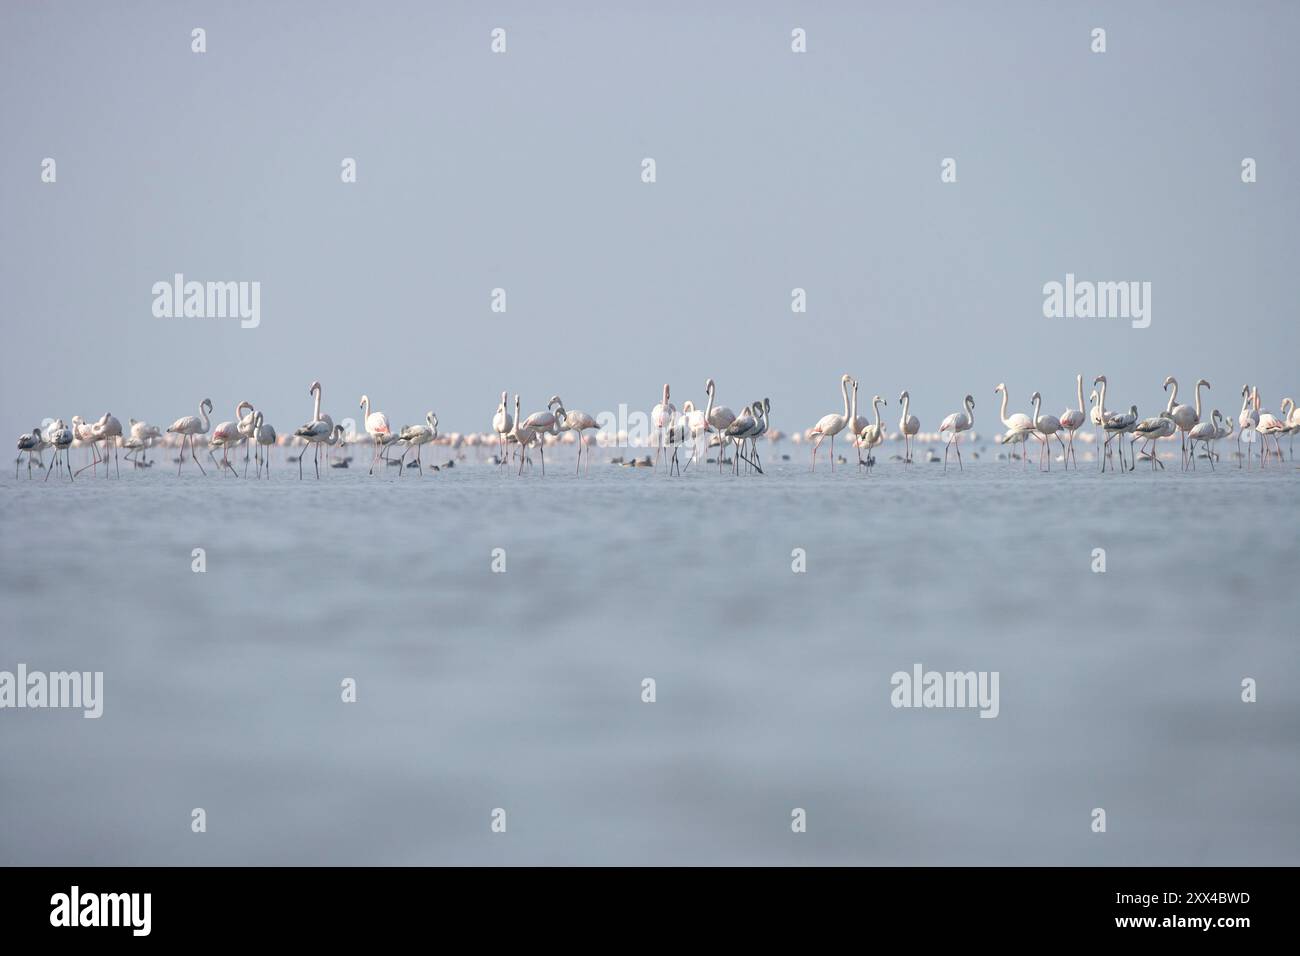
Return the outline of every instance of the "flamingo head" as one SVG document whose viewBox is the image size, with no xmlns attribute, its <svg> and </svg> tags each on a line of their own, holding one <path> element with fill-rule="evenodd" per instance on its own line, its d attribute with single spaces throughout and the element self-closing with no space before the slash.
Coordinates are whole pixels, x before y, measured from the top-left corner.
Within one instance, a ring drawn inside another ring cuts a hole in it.
<svg viewBox="0 0 1300 956">
<path fill-rule="evenodd" d="M 1006 388 L 1005 383 L 1000 383 L 994 388 L 995 394 L 1005 392 Z"/>
<path fill-rule="evenodd" d="M 360 399 L 359 404 L 359 408 L 364 409 L 367 405 L 369 403 L 369 399 L 367 395 L 363 394 Z"/>
<path fill-rule="evenodd" d="M 1104 375 L 1098 375 L 1094 380 L 1093 385 L 1095 386 L 1099 384 L 1107 384 L 1107 377 Z"/>
<path fill-rule="evenodd" d="M 313 394 L 317 393 L 321 391 L 321 385 L 319 381 L 313 381 L 309 387 L 309 394 Z"/>
<path fill-rule="evenodd" d="M 771 404 L 770 402 L 770 398 L 765 397 L 763 400 L 764 412 L 766 413 L 770 413 L 770 408 Z"/>
<path fill-rule="evenodd" d="M 880 395 L 874 395 L 873 398 L 873 407 L 876 403 L 887 406 L 887 401 L 883 399 Z"/>
<path fill-rule="evenodd" d="M 1208 381 L 1202 378 L 1197 380 L 1196 387 L 1199 388 L 1203 386 L 1208 389 L 1212 387 Z"/>
<path fill-rule="evenodd" d="M 211 413 L 213 409 L 213 401 L 209 398 L 204 398 L 201 403 L 201 408 L 205 408 L 207 412 Z"/>
<path fill-rule="evenodd" d="M 1040 392 L 1036 391 L 1031 395 L 1031 402 L 1041 402 L 1041 396 Z"/>
<path fill-rule="evenodd" d="M 562 401 L 558 395 L 553 395 L 549 400 L 547 405 L 548 409 L 552 408 L 552 407 L 557 405 L 561 406 L 563 405 Z"/>
<path fill-rule="evenodd" d="M 670 396 L 670 386 L 666 382 L 663 386 L 663 404 L 668 404 Z"/>
<path fill-rule="evenodd" d="M 1166 390 L 1171 386 L 1177 387 L 1177 380 L 1171 375 L 1166 377 L 1163 383 L 1162 388 Z"/>
<path fill-rule="evenodd" d="M 973 397 L 969 394 L 966 395 L 964 404 L 965 404 L 973 411 L 975 407 L 975 403 Z"/>
<path fill-rule="evenodd" d="M 1247 384 L 1242 386 L 1241 394 L 1244 398 L 1249 394 L 1250 390 L 1249 384 Z"/>
<path fill-rule="evenodd" d="M 904 390 L 905 391 L 901 392 L 898 400 L 900 404 L 906 401 L 910 400 L 910 395 L 908 391 Z"/>
<path fill-rule="evenodd" d="M 696 409 L 692 400 L 687 400 L 683 402 L 681 411 L 683 415 L 688 415 Z"/>
</svg>

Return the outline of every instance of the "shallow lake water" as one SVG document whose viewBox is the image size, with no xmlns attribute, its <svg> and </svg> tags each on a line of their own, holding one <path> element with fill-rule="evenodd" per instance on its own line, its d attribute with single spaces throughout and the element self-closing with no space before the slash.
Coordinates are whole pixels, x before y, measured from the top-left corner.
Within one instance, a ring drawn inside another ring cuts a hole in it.
<svg viewBox="0 0 1300 956">
<path fill-rule="evenodd" d="M 358 465 L 304 481 L 280 458 L 269 482 L 166 468 L 58 483 L 1 476 L 3 669 L 103 671 L 103 717 L 53 709 L 0 711 L 0 862 L 14 864 L 763 864 L 1300 864 L 1297 467 L 1200 470 L 1097 475 L 1095 462 L 1046 474 L 968 455 L 965 472 L 883 460 L 870 477 L 848 466 L 808 475 L 803 451 L 758 478 L 693 467 L 681 479 L 595 460 L 589 478 L 574 479 L 572 453 L 549 455 L 547 474 L 517 477 L 471 459 L 434 474 L 368 477 Z M 998 714 L 891 706 L 891 674 L 924 670 L 999 672 Z M 206 810 L 207 832 L 191 833 L 191 810 Z M 1258 702 L 1242 702 L 1242 679 L 1257 680 Z M 807 833 L 791 832 L 792 809 L 806 810 Z M 506 833 L 491 832 L 493 809 L 506 809 Z M 1093 808 L 1105 808 L 1106 833 L 1092 833 Z M 356 680 L 356 703 L 342 702 L 343 679 Z M 655 702 L 642 702 L 643 679 L 655 680 Z M 204 549 L 206 571 L 193 572 L 193 549 Z"/>
</svg>

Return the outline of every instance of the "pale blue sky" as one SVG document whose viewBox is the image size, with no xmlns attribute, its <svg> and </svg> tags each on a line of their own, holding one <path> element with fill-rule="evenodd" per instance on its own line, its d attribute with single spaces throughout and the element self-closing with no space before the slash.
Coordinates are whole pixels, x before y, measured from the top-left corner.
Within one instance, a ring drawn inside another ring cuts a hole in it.
<svg viewBox="0 0 1300 956">
<path fill-rule="evenodd" d="M 521 391 L 528 411 L 556 392 L 585 411 L 652 406 L 667 380 L 679 405 L 713 375 L 726 405 L 771 396 L 775 428 L 802 428 L 838 406 L 838 375 L 847 370 L 891 402 L 906 387 L 927 430 L 972 391 L 979 429 L 993 432 L 994 384 L 1006 380 L 1017 408 L 1038 388 L 1053 412 L 1072 402 L 1074 374 L 1109 374 L 1112 405 L 1156 406 L 1164 375 L 1212 381 L 1211 405 L 1236 411 L 1241 383 L 1257 382 L 1270 408 L 1300 388 L 1296 373 L 1297 64 L 1300 7 L 1289 3 L 1025 3 L 997 3 L 335 3 L 13 2 L 0 9 L 0 308 L 5 358 L 0 415 L 13 435 L 47 416 L 132 416 L 166 424 L 211 396 L 221 420 L 248 397 L 282 430 L 310 417 L 309 381 L 324 381 L 326 410 L 343 419 L 367 391 L 395 422 L 417 422 L 433 407 L 446 430 L 487 429 L 500 390 Z M 1153 282 L 1153 324 L 1042 318 L 1042 284 L 1069 271 L 1081 278 Z M 152 317 L 150 286 L 179 271 L 194 279 L 261 281 L 262 325 Z M 359 184 L 339 183 L 342 157 L 359 160 Z M 790 289 L 808 289 L 809 313 L 791 314 Z M 489 53 L 489 31 L 507 29 L 509 53 Z M 1259 161 L 1259 183 L 1239 182 L 1243 156 Z M 507 288 L 509 313 L 489 312 L 489 291 Z M 789 52 L 792 27 L 808 30 L 808 54 Z M 939 162 L 957 158 L 958 183 L 939 183 Z M 1105 55 L 1088 51 L 1093 26 L 1109 31 Z M 207 28 L 208 53 L 189 52 L 193 26 Z M 44 156 L 58 160 L 58 184 L 39 182 Z M 658 160 L 658 183 L 640 183 L 643 156 Z"/>
</svg>

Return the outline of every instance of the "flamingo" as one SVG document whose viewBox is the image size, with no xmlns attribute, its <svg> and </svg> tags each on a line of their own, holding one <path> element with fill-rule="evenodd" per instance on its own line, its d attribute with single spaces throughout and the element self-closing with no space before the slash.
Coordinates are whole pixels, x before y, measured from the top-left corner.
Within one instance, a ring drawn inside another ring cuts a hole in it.
<svg viewBox="0 0 1300 956">
<path fill-rule="evenodd" d="M 319 381 L 313 381 L 309 389 L 309 395 L 314 396 L 313 419 L 295 430 L 294 435 L 314 447 L 314 461 L 317 480 L 320 476 L 319 462 L 321 445 L 332 438 L 335 424 L 330 416 L 321 412 L 321 397 L 322 389 Z M 302 452 L 298 457 L 300 471 L 300 481 L 302 478 Z"/>
<path fill-rule="evenodd" d="M 1202 387 L 1211 388 L 1210 383 L 1204 379 L 1198 379 L 1195 388 L 1195 407 L 1184 404 L 1180 405 L 1176 403 L 1178 384 L 1174 376 L 1168 376 L 1165 380 L 1165 385 L 1172 385 L 1174 390 L 1172 400 L 1174 404 L 1171 414 L 1182 435 L 1183 451 L 1183 469 L 1188 468 L 1187 449 L 1188 434 L 1194 425 L 1200 422 L 1201 414 L 1201 396 L 1200 391 Z"/>
<path fill-rule="evenodd" d="M 115 475 L 120 478 L 120 468 L 117 449 L 117 441 L 122 437 L 123 431 L 120 421 L 110 413 L 105 413 L 100 420 L 91 426 L 92 433 L 97 441 L 105 442 L 104 455 L 104 461 L 106 469 L 106 479 L 108 475 L 107 464 L 109 448 L 112 448 L 115 467 Z"/>
<path fill-rule="evenodd" d="M 745 457 L 742 450 L 744 441 L 757 429 L 760 412 L 755 410 L 762 407 L 760 402 L 742 409 L 741 415 L 734 420 L 724 433 L 726 439 L 735 443 L 736 447 L 734 455 L 734 473 L 739 474 L 739 467 L 741 459 Z M 745 458 L 752 466 L 753 462 L 746 458 Z"/>
<path fill-rule="evenodd" d="M 33 458 L 36 452 L 40 450 L 42 443 L 42 437 L 39 427 L 33 428 L 32 432 L 20 435 L 17 441 L 17 449 L 19 453 L 16 459 L 16 465 L 15 478 L 18 479 L 18 469 L 22 459 L 22 453 L 27 452 L 28 462 L 29 481 L 31 477 L 31 470 Z"/>
<path fill-rule="evenodd" d="M 501 394 L 501 399 L 492 421 L 493 431 L 499 436 L 500 450 L 498 465 L 506 464 L 508 437 L 513 432 L 515 418 L 510 415 L 507 404 L 508 393 L 504 390 Z"/>
<path fill-rule="evenodd" d="M 708 402 L 704 415 L 706 427 L 715 431 L 718 435 L 718 442 L 719 452 L 718 457 L 719 471 L 721 475 L 724 455 L 723 450 L 725 443 L 723 436 L 726 430 L 734 421 L 736 417 L 729 407 L 714 404 L 715 400 L 716 385 L 712 378 L 708 378 L 705 385 Z"/>
<path fill-rule="evenodd" d="M 1158 466 L 1163 469 L 1163 463 L 1159 462 L 1155 444 L 1159 439 L 1171 436 L 1176 429 L 1170 410 L 1166 409 L 1157 416 L 1145 419 L 1135 425 L 1130 446 L 1131 458 L 1133 457 L 1133 447 L 1139 440 L 1145 445 L 1149 443 L 1149 454 L 1152 464 L 1152 472 Z"/>
<path fill-rule="evenodd" d="M 689 401 L 683 404 L 683 414 L 684 426 L 691 436 L 692 442 L 692 453 L 683 469 L 686 470 L 699 455 L 701 444 L 701 437 L 703 437 L 706 445 L 709 431 L 708 415 L 706 409 L 698 409 Z"/>
<path fill-rule="evenodd" d="M 178 419 L 167 429 L 167 433 L 174 433 L 182 435 L 181 448 L 178 464 L 178 477 L 183 467 L 183 454 L 186 440 L 189 439 L 192 458 L 203 474 L 207 474 L 197 457 L 194 447 L 194 437 L 206 434 L 210 426 L 209 414 L 214 406 L 210 398 L 204 398 L 199 405 L 200 416 L 186 416 Z"/>
<path fill-rule="evenodd" d="M 257 448 L 258 455 L 257 468 L 257 477 L 261 476 L 261 468 L 264 460 L 266 465 L 266 475 L 269 480 L 270 448 L 275 445 L 277 437 L 274 428 L 270 425 L 264 423 L 263 412 L 257 411 L 254 417 L 254 430 L 253 435 Z"/>
<path fill-rule="evenodd" d="M 1294 437 L 1297 431 L 1300 431 L 1300 410 L 1293 399 L 1288 397 L 1283 400 L 1281 407 L 1287 427 L 1287 433 L 1290 437 L 1289 449 L 1291 460 L 1294 460 Z"/>
<path fill-rule="evenodd" d="M 1252 404 L 1259 417 L 1256 431 L 1261 437 L 1261 468 L 1267 461 L 1270 454 L 1268 447 L 1268 438 L 1272 436 L 1280 460 L 1281 456 L 1279 436 L 1287 431 L 1287 424 L 1284 419 L 1280 419 L 1271 412 L 1261 409 L 1261 401 L 1257 386 L 1252 386 Z"/>
<path fill-rule="evenodd" d="M 541 462 L 542 476 L 544 476 L 544 446 L 543 435 L 548 433 L 553 434 L 557 433 L 558 421 L 554 412 L 548 410 L 531 413 L 524 421 L 524 425 L 532 434 L 538 445 Z"/>
<path fill-rule="evenodd" d="M 76 480 L 67 459 L 67 450 L 71 447 L 74 437 L 72 429 L 67 427 L 62 420 L 58 418 L 47 431 L 47 438 L 54 451 L 53 457 L 44 480 L 48 481 L 49 476 L 59 458 L 59 453 L 63 452 L 63 464 L 66 468 L 71 482 Z"/>
<path fill-rule="evenodd" d="M 880 418 L 880 406 L 888 404 L 880 395 L 874 395 L 872 401 L 874 423 L 866 425 L 859 430 L 858 437 L 859 450 L 864 447 L 868 450 L 866 463 L 869 475 L 874 461 L 871 450 L 883 444 L 885 435 Z M 857 384 L 855 380 L 854 387 L 856 392 Z"/>
<path fill-rule="evenodd" d="M 1247 384 L 1242 387 L 1243 401 L 1238 421 L 1239 427 L 1237 439 L 1239 468 L 1243 467 L 1241 449 L 1243 435 L 1249 430 L 1252 434 L 1252 443 L 1255 436 L 1255 430 L 1259 422 L 1259 413 L 1253 406 L 1251 402 L 1251 386 Z M 1245 455 L 1245 465 L 1249 466 L 1250 449 L 1248 443 Z"/>
<path fill-rule="evenodd" d="M 659 435 L 659 445 L 654 464 L 656 470 L 660 459 L 664 452 L 665 433 L 673 424 L 676 414 L 676 408 L 670 401 L 670 387 L 666 382 L 663 386 L 662 401 L 652 409 L 650 418 L 652 427 Z M 544 473 L 544 459 L 543 461 L 543 475 Z"/>
<path fill-rule="evenodd" d="M 1212 413 L 1212 420 L 1216 427 L 1216 436 L 1212 447 L 1215 459 L 1218 459 L 1217 445 L 1220 440 L 1230 437 L 1234 431 L 1234 423 L 1216 409 Z"/>
<path fill-rule="evenodd" d="M 537 436 L 535 430 L 527 426 L 520 410 L 520 397 L 517 392 L 514 397 L 514 426 L 510 438 L 519 445 L 520 465 L 518 473 L 521 475 L 526 461 L 531 464 L 530 460 L 525 452 Z"/>
<path fill-rule="evenodd" d="M 100 461 L 97 444 L 100 439 L 95 435 L 92 424 L 87 422 L 80 415 L 74 415 L 71 420 L 71 430 L 76 441 L 89 446 L 92 454 L 92 461 L 75 472 L 79 474 L 88 468 L 94 468 L 97 475 L 97 466 Z"/>
<path fill-rule="evenodd" d="M 758 417 L 758 425 L 755 431 L 749 437 L 751 452 L 753 459 L 753 466 L 759 473 L 763 474 L 760 457 L 757 450 L 757 440 L 769 431 L 770 399 L 766 397 L 760 402 L 756 402 L 754 406 Z M 776 436 L 774 432 L 774 441 Z"/>
<path fill-rule="evenodd" d="M 858 466 L 865 465 L 862 455 L 862 446 L 858 437 L 864 428 L 870 424 L 870 420 L 858 414 L 858 394 L 859 384 L 857 379 L 852 380 L 850 411 L 846 425 L 852 438 L 852 443 L 857 448 Z"/>
<path fill-rule="evenodd" d="M 144 465 L 148 466 L 147 451 L 154 441 L 160 438 L 162 433 L 159 427 L 143 421 L 138 421 L 132 418 L 129 422 L 130 435 L 132 440 L 139 442 L 141 449 L 144 453 Z"/>
<path fill-rule="evenodd" d="M 364 417 L 364 428 L 372 440 L 372 459 L 370 469 L 368 474 L 373 475 L 373 471 L 376 461 L 386 452 L 386 447 L 393 439 L 388 418 L 383 412 L 370 412 L 370 398 L 364 394 L 360 397 L 360 404 Z"/>
<path fill-rule="evenodd" d="M 912 444 L 916 435 L 918 434 L 920 425 L 917 417 L 910 414 L 910 394 L 907 390 L 900 394 L 899 400 L 902 404 L 902 413 L 899 424 L 900 431 L 904 438 L 905 446 L 904 460 L 906 464 L 912 463 Z"/>
<path fill-rule="evenodd" d="M 973 427 L 973 414 L 975 405 L 972 396 L 968 394 L 965 398 L 963 403 L 965 410 L 952 413 L 945 418 L 941 424 L 940 434 L 946 431 L 952 431 L 952 436 L 948 441 L 945 449 L 944 464 L 944 472 L 946 473 L 949 450 L 952 446 L 957 445 L 956 451 L 959 462 L 959 469 L 964 470 L 961 460 L 959 445 L 959 437 L 961 432 L 969 430 Z"/>
<path fill-rule="evenodd" d="M 1031 398 L 1034 410 L 1033 419 L 1034 429 L 1041 443 L 1039 465 L 1041 470 L 1043 466 L 1043 460 L 1046 456 L 1047 466 L 1046 470 L 1050 471 L 1050 439 L 1054 434 L 1065 452 L 1065 443 L 1060 439 L 1059 432 L 1062 426 L 1060 420 L 1054 416 L 1040 414 L 1042 400 L 1040 392 L 1035 391 Z"/>
<path fill-rule="evenodd" d="M 209 440 L 209 455 L 224 477 L 226 469 L 238 476 L 228 458 L 229 448 L 244 440 L 244 436 L 240 432 L 238 421 L 223 421 L 215 427 Z M 220 446 L 223 450 L 223 459 L 219 464 L 212 454 L 212 449 Z"/>
<path fill-rule="evenodd" d="M 1211 420 L 1196 423 L 1187 433 L 1187 438 L 1191 445 L 1191 467 L 1195 471 L 1195 442 L 1200 441 L 1214 471 L 1214 457 L 1209 443 L 1216 439 L 1218 431 L 1215 423 Z M 1213 414 L 1219 414 L 1216 409 Z"/>
<path fill-rule="evenodd" d="M 578 410 L 570 411 L 566 410 L 559 396 L 552 396 L 547 406 L 553 408 L 560 430 L 576 432 L 578 439 L 578 462 L 574 472 L 576 476 L 581 466 L 583 447 L 582 432 L 587 429 L 598 429 L 598 424 L 589 414 Z M 589 475 L 590 450 L 588 450 L 587 459 L 587 472 Z"/>
<path fill-rule="evenodd" d="M 235 411 L 237 422 L 237 428 L 245 448 L 245 463 L 244 476 L 245 478 L 250 457 L 250 445 L 255 433 L 255 410 L 253 404 L 246 399 L 237 404 Z M 247 413 L 242 412 L 246 407 Z"/>
<path fill-rule="evenodd" d="M 1059 419 L 1061 428 L 1069 433 L 1066 455 L 1065 467 L 1068 468 L 1070 459 L 1074 458 L 1073 442 L 1077 429 L 1083 425 L 1087 419 L 1082 392 L 1082 374 L 1078 374 L 1076 378 L 1078 405 L 1077 410 L 1068 408 L 1063 412 Z M 1077 471 L 1077 458 L 1074 465 Z"/>
<path fill-rule="evenodd" d="M 834 437 L 844 428 L 848 421 L 850 412 L 849 407 L 849 383 L 853 381 L 851 376 L 846 373 L 841 377 L 841 387 L 843 402 L 843 414 L 830 413 L 822 417 L 811 430 L 811 435 L 816 437 L 812 451 L 812 465 L 809 471 L 815 471 L 815 463 L 818 450 L 823 440 L 827 437 L 831 438 L 830 451 L 830 464 L 832 475 L 834 470 Z"/>
<path fill-rule="evenodd" d="M 398 440 L 406 445 L 399 463 L 399 478 L 404 472 L 406 455 L 413 446 L 417 455 L 415 463 L 419 472 L 423 478 L 421 451 L 423 445 L 433 442 L 438 437 L 438 419 L 434 412 L 430 410 L 426 414 L 426 425 L 406 425 L 400 431 Z"/>
<path fill-rule="evenodd" d="M 1132 431 L 1137 422 L 1137 413 L 1136 406 L 1132 406 L 1129 414 L 1105 411 L 1105 402 L 1108 383 L 1106 375 L 1098 375 L 1094 381 L 1094 386 L 1100 384 L 1101 388 L 1097 398 L 1097 403 L 1093 410 L 1092 420 L 1099 425 L 1105 435 L 1103 448 L 1099 455 L 1101 462 L 1101 471 L 1105 472 L 1105 464 L 1111 440 L 1115 435 Z M 1122 442 L 1117 445 L 1119 453 L 1121 471 L 1125 470 L 1125 464 L 1122 452 Z"/>
<path fill-rule="evenodd" d="M 1029 438 L 1034 432 L 1034 423 L 1031 417 L 1023 413 L 1014 413 L 1008 416 L 1007 409 L 1009 394 L 1005 383 L 999 383 L 995 388 L 995 394 L 1001 393 L 1002 398 L 999 416 L 1006 430 L 1002 438 L 1002 444 L 1020 444 L 1026 447 Z M 1023 446 L 1021 450 L 1022 467 L 1027 467 L 1027 454 Z"/>
</svg>

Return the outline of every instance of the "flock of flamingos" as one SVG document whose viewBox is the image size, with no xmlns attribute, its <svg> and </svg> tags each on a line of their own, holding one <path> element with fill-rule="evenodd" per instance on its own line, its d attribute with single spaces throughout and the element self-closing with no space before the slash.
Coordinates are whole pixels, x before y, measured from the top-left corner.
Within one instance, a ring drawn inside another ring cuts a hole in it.
<svg viewBox="0 0 1300 956">
<path fill-rule="evenodd" d="M 999 443 L 1019 447 L 1023 467 L 1027 467 L 1031 439 L 1037 442 L 1038 469 L 1051 470 L 1053 438 L 1058 442 L 1065 468 L 1077 463 L 1074 451 L 1075 432 L 1090 422 L 1103 449 L 1097 457 L 1103 473 L 1118 455 L 1120 470 L 1134 470 L 1139 457 L 1162 469 L 1155 443 L 1179 435 L 1183 470 L 1196 467 L 1196 443 L 1213 469 L 1216 442 L 1236 434 L 1239 467 L 1250 465 L 1250 444 L 1260 442 L 1259 465 L 1284 458 L 1279 438 L 1300 432 L 1300 410 L 1291 398 L 1284 399 L 1279 415 L 1262 410 L 1257 386 L 1243 385 L 1241 408 L 1235 424 L 1217 409 L 1203 416 L 1201 391 L 1211 386 L 1204 378 L 1194 384 L 1194 403 L 1179 402 L 1179 384 L 1171 375 L 1162 382 L 1169 401 L 1156 417 L 1139 418 L 1136 404 L 1123 411 L 1107 410 L 1107 377 L 1096 376 L 1088 408 L 1084 403 L 1082 374 L 1076 377 L 1078 405 L 1057 416 L 1043 413 L 1040 393 L 1031 395 L 1032 413 L 1008 413 L 1009 395 L 1004 383 L 993 389 L 1001 398 Z M 60 419 L 19 436 L 16 478 L 25 452 L 29 479 L 35 463 L 47 482 L 56 467 L 73 481 L 80 472 L 103 464 L 106 476 L 111 453 L 115 473 L 120 474 L 119 447 L 135 467 L 148 467 L 147 452 L 156 444 L 179 449 L 177 476 L 183 472 L 187 444 L 192 462 L 206 475 L 195 446 L 207 436 L 208 456 L 222 473 L 238 474 L 228 454 L 243 444 L 245 477 L 253 448 L 257 476 L 270 473 L 270 448 L 279 444 L 296 445 L 300 480 L 307 446 L 311 448 L 316 476 L 331 447 L 356 439 L 321 409 L 321 383 L 313 382 L 308 390 L 314 401 L 311 419 L 282 439 L 250 401 L 239 402 L 234 419 L 211 426 L 212 400 L 200 401 L 199 415 L 182 416 L 165 429 L 130 418 L 128 433 L 111 413 L 91 423 L 75 415 L 70 428 Z M 716 444 L 719 472 L 729 445 L 733 472 L 763 473 L 757 439 L 777 440 L 782 434 L 769 428 L 770 399 L 756 400 L 736 413 L 715 401 L 716 383 L 708 378 L 704 409 L 687 400 L 680 410 L 672 403 L 668 384 L 649 415 L 649 444 L 657 449 L 656 459 L 613 462 L 665 468 L 678 475 Z M 888 434 L 879 409 L 889 403 L 876 394 L 871 400 L 872 418 L 858 414 L 858 382 L 846 373 L 840 378 L 842 410 L 824 415 L 813 427 L 791 438 L 812 444 L 810 470 L 814 470 L 821 445 L 829 438 L 828 461 L 835 470 L 834 440 L 843 433 L 869 474 L 875 462 L 872 451 L 890 439 L 903 441 L 902 463 L 911 464 L 915 439 L 946 441 L 943 463 L 946 473 L 951 452 L 962 470 L 960 438 L 975 427 L 975 401 L 968 393 L 960 409 L 944 418 L 937 433 L 923 437 L 907 391 L 900 394 L 902 410 L 896 434 Z M 523 417 L 517 393 L 512 402 L 503 390 L 489 432 L 450 436 L 450 445 L 496 445 L 498 466 L 518 460 L 518 474 L 532 465 L 530 451 L 536 447 L 545 474 L 545 445 L 563 439 L 578 445 L 577 472 L 581 472 L 584 449 L 589 473 L 591 448 L 599 422 L 585 412 L 567 409 L 558 395 L 551 398 L 546 409 Z M 421 447 L 440 440 L 437 415 L 428 411 L 424 423 L 393 429 L 385 413 L 372 410 L 368 395 L 360 398 L 365 434 L 372 447 L 370 475 L 380 462 L 422 470 Z M 67 452 L 74 444 L 90 448 L 91 461 L 74 473 Z M 683 466 L 678 455 L 689 445 L 691 453 Z M 1241 447 L 1245 435 L 1251 436 L 1243 457 Z M 54 450 L 47 467 L 43 452 Z"/>
</svg>

